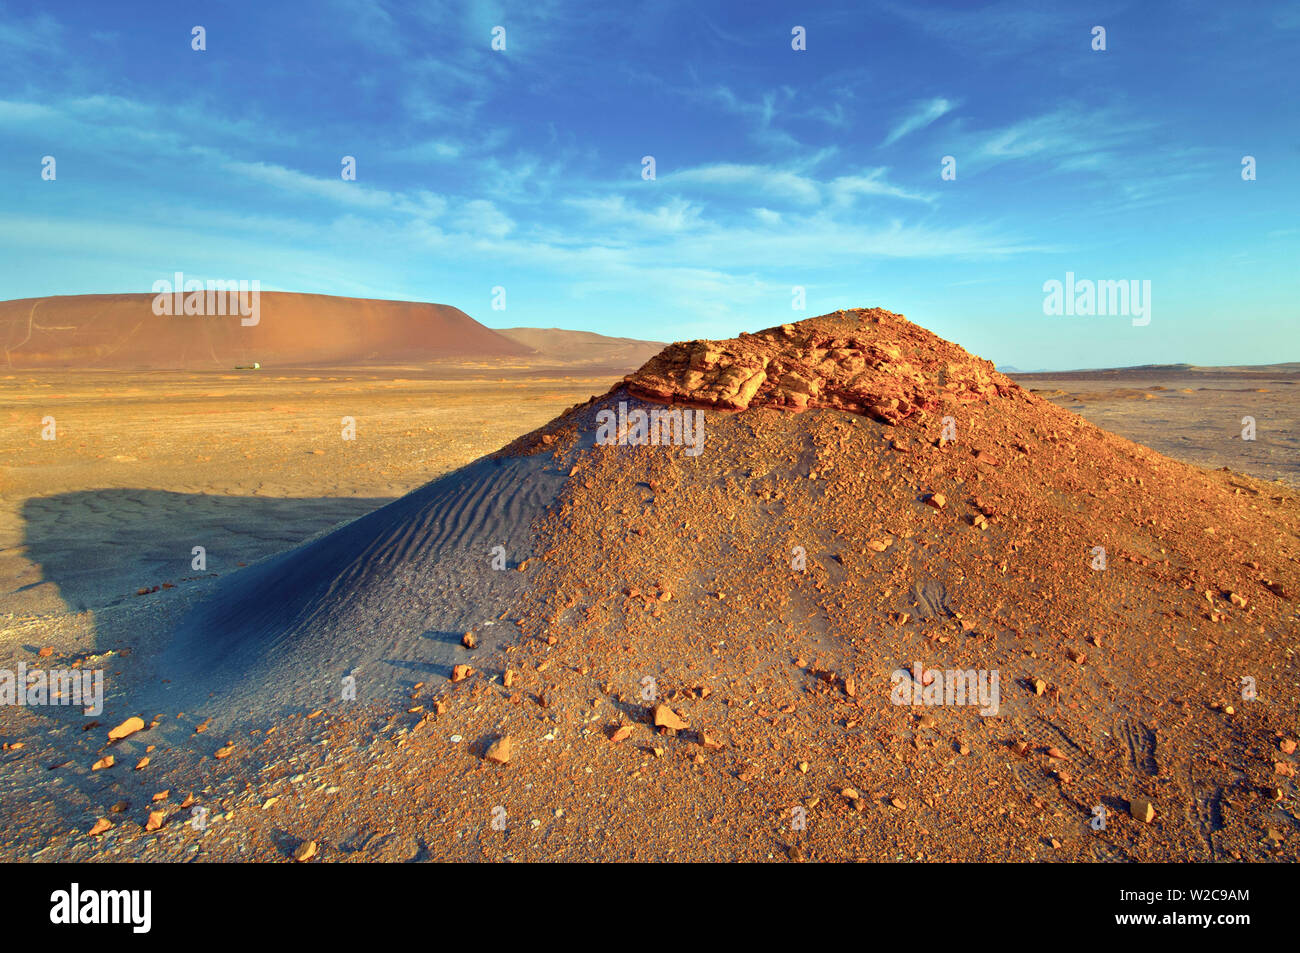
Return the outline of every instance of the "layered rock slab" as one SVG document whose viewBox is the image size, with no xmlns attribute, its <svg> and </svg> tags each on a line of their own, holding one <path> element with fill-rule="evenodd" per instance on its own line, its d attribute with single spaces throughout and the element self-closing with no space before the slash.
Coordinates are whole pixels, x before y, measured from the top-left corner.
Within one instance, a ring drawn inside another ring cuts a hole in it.
<svg viewBox="0 0 1300 953">
<path fill-rule="evenodd" d="M 997 396 L 1025 398 L 1023 390 L 988 363 L 890 311 L 875 308 L 840 311 L 725 341 L 696 340 L 671 345 L 625 380 L 629 393 L 648 400 L 707 407 L 725 411 L 741 411 L 753 406 L 770 406 L 799 412 L 811 408 L 836 409 L 864 415 L 889 424 L 921 419 L 945 406 L 985 401 Z"/>
</svg>

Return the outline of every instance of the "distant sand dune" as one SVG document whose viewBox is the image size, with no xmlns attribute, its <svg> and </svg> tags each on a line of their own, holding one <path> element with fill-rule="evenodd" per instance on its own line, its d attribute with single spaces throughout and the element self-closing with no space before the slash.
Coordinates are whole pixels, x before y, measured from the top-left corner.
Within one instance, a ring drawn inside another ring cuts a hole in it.
<svg viewBox="0 0 1300 953">
<path fill-rule="evenodd" d="M 260 296 L 260 321 L 246 327 L 237 316 L 156 316 L 152 310 L 153 294 L 80 295 L 0 301 L 0 358 L 8 368 L 197 369 L 229 368 L 259 362 L 263 367 L 392 364 L 476 358 L 529 358 L 534 350 L 480 324 L 459 309 L 445 305 L 264 291 Z"/>
</svg>

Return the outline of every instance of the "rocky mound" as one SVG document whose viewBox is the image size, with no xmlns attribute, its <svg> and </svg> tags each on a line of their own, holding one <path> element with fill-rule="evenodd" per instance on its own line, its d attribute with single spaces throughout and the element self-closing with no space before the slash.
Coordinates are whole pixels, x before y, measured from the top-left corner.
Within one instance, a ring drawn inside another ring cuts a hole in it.
<svg viewBox="0 0 1300 953">
<path fill-rule="evenodd" d="M 628 392 L 649 400 L 696 405 L 734 411 L 762 405 L 789 409 L 828 408 L 863 414 L 891 425 L 945 408 L 1020 393 L 1020 388 L 985 361 L 884 309 L 842 311 L 721 342 L 695 341 L 670 345 L 627 380 Z"/>
</svg>

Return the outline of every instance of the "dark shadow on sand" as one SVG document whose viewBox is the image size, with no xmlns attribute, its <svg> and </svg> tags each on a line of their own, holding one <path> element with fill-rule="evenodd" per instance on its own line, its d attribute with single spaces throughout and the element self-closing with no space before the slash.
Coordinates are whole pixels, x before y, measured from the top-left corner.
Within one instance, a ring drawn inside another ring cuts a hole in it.
<svg viewBox="0 0 1300 953">
<path fill-rule="evenodd" d="M 229 497 L 138 489 L 108 489 L 61 494 L 28 500 L 22 509 L 28 558 L 42 567 L 43 581 L 56 584 L 69 611 L 93 610 L 137 598 L 137 591 L 169 583 L 175 586 L 207 576 L 227 574 L 348 522 L 391 502 L 383 498 L 303 498 Z M 205 568 L 195 568 L 195 546 L 204 547 Z"/>
</svg>

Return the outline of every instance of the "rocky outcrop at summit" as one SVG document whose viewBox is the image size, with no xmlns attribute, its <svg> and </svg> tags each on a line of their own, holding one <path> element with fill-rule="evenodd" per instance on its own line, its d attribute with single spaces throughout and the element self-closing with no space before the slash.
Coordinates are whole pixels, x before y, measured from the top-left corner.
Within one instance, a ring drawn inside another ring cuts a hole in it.
<svg viewBox="0 0 1300 953">
<path fill-rule="evenodd" d="M 1025 394 L 1018 385 L 995 370 L 992 364 L 910 322 L 901 315 L 878 308 L 841 311 L 725 341 L 692 341 L 671 345 L 626 380 L 629 393 L 648 400 L 739 411 L 758 405 L 800 411 L 810 408 L 831 408 L 865 415 L 890 425 L 921 418 L 943 407 Z"/>
</svg>

